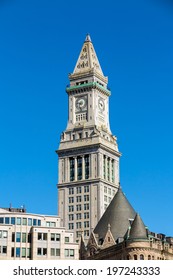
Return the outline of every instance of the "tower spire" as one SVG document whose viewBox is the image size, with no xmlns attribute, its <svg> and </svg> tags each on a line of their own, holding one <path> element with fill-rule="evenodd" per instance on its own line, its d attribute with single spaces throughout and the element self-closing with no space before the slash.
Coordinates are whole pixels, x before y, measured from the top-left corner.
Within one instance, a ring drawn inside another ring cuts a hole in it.
<svg viewBox="0 0 173 280">
<path fill-rule="evenodd" d="M 105 78 L 100 65 L 98 58 L 96 53 L 92 42 L 89 34 L 87 34 L 83 45 L 80 53 L 76 64 L 73 72 L 71 75 L 71 76 L 76 75 L 87 73 L 93 70 L 98 74 Z"/>
<path fill-rule="evenodd" d="M 112 135 L 109 122 L 109 97 L 111 93 L 107 86 L 108 79 L 104 76 L 92 43 L 89 34 L 87 34 L 78 58 L 74 71 L 69 76 L 70 84 L 65 88 L 68 95 L 68 101 L 69 110 L 67 128 L 62 134 L 59 148 L 57 152 L 59 157 L 59 179 L 58 183 L 59 193 L 58 197 L 59 201 L 59 214 L 62 219 L 62 225 L 69 229 L 74 229 L 76 233 L 76 238 L 79 240 L 81 228 L 84 228 L 84 239 L 87 240 L 92 230 L 95 226 L 103 213 L 105 208 L 104 197 L 104 187 L 109 189 L 109 199 L 111 199 L 118 189 L 119 175 L 119 158 L 121 155 L 118 150 L 118 146 L 116 141 L 116 137 Z M 83 210 L 93 211 L 93 215 L 89 215 L 89 211 L 83 214 Z M 83 199 L 81 193 L 86 193 Z M 99 200 L 99 204 L 96 202 Z"/>
</svg>

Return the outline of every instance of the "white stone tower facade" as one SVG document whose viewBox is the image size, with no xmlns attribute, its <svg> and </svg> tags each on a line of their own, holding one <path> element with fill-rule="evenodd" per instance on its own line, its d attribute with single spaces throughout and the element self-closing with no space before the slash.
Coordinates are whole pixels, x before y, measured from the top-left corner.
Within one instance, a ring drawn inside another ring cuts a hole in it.
<svg viewBox="0 0 173 280">
<path fill-rule="evenodd" d="M 58 178 L 58 209 L 62 224 L 67 229 L 74 230 L 76 235 L 76 240 L 79 240 L 82 232 L 86 240 L 109 204 L 119 187 L 119 159 L 121 154 L 119 153 L 116 138 L 111 132 L 109 122 L 109 97 L 111 93 L 107 86 L 108 78 L 104 76 L 92 43 L 89 35 L 87 35 L 75 67 L 73 73 L 69 75 L 70 84 L 66 89 L 69 100 L 69 107 L 68 122 L 66 130 L 62 134 L 59 149 L 56 151 L 59 157 Z"/>
</svg>

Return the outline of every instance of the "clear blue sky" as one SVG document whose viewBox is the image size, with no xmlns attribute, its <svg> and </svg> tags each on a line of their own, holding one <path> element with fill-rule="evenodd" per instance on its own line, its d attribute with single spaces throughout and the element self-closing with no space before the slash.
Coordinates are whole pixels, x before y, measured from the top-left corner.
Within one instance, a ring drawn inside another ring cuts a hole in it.
<svg viewBox="0 0 173 280">
<path fill-rule="evenodd" d="M 152 0 L 92 1 L 20 0 L 0 0 L 0 191 L 0 207 L 8 207 L 11 202 L 14 207 L 19 207 L 24 204 L 29 212 L 52 214 L 57 214 L 57 156 L 55 151 L 58 147 L 61 132 L 66 128 L 67 120 L 67 95 L 64 90 L 68 82 L 68 73 L 72 72 L 87 32 L 90 34 L 103 71 L 109 78 L 109 83 L 112 93 L 110 100 L 110 121 L 112 133 L 118 137 L 119 149 L 122 153 L 121 164 L 121 184 L 124 191 L 129 200 L 142 217 L 145 223 L 153 231 L 166 233 L 173 236 L 173 2 L 166 0 L 160 1 Z"/>
</svg>

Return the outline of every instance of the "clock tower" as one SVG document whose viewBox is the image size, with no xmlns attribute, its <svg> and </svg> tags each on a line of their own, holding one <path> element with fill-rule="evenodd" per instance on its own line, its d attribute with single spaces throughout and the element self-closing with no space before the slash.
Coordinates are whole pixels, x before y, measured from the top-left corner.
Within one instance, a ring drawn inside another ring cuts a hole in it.
<svg viewBox="0 0 173 280">
<path fill-rule="evenodd" d="M 62 133 L 59 148 L 57 151 L 59 157 L 58 178 L 58 210 L 62 225 L 67 229 L 75 231 L 76 240 L 79 240 L 82 232 L 86 241 L 95 226 L 109 204 L 119 187 L 119 159 L 121 154 L 119 153 L 116 138 L 111 132 L 109 122 L 109 97 L 111 93 L 107 86 L 108 80 L 103 73 L 95 51 L 89 35 L 87 35 L 83 45 L 73 73 L 69 74 L 70 85 L 66 89 L 69 101 L 68 114 L 68 122 L 66 130 Z"/>
</svg>

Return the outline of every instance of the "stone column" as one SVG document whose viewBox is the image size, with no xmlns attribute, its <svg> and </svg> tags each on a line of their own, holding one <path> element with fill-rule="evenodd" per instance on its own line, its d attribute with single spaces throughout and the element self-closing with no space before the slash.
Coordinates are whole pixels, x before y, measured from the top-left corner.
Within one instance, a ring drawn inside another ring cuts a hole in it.
<svg viewBox="0 0 173 280">
<path fill-rule="evenodd" d="M 120 182 L 119 177 L 119 162 L 116 158 L 116 160 L 114 160 L 114 181 L 117 186 L 119 185 L 119 180 Z"/>
<path fill-rule="evenodd" d="M 58 175 L 59 179 L 59 183 L 62 183 L 62 159 L 59 158 L 59 177 Z"/>
</svg>

